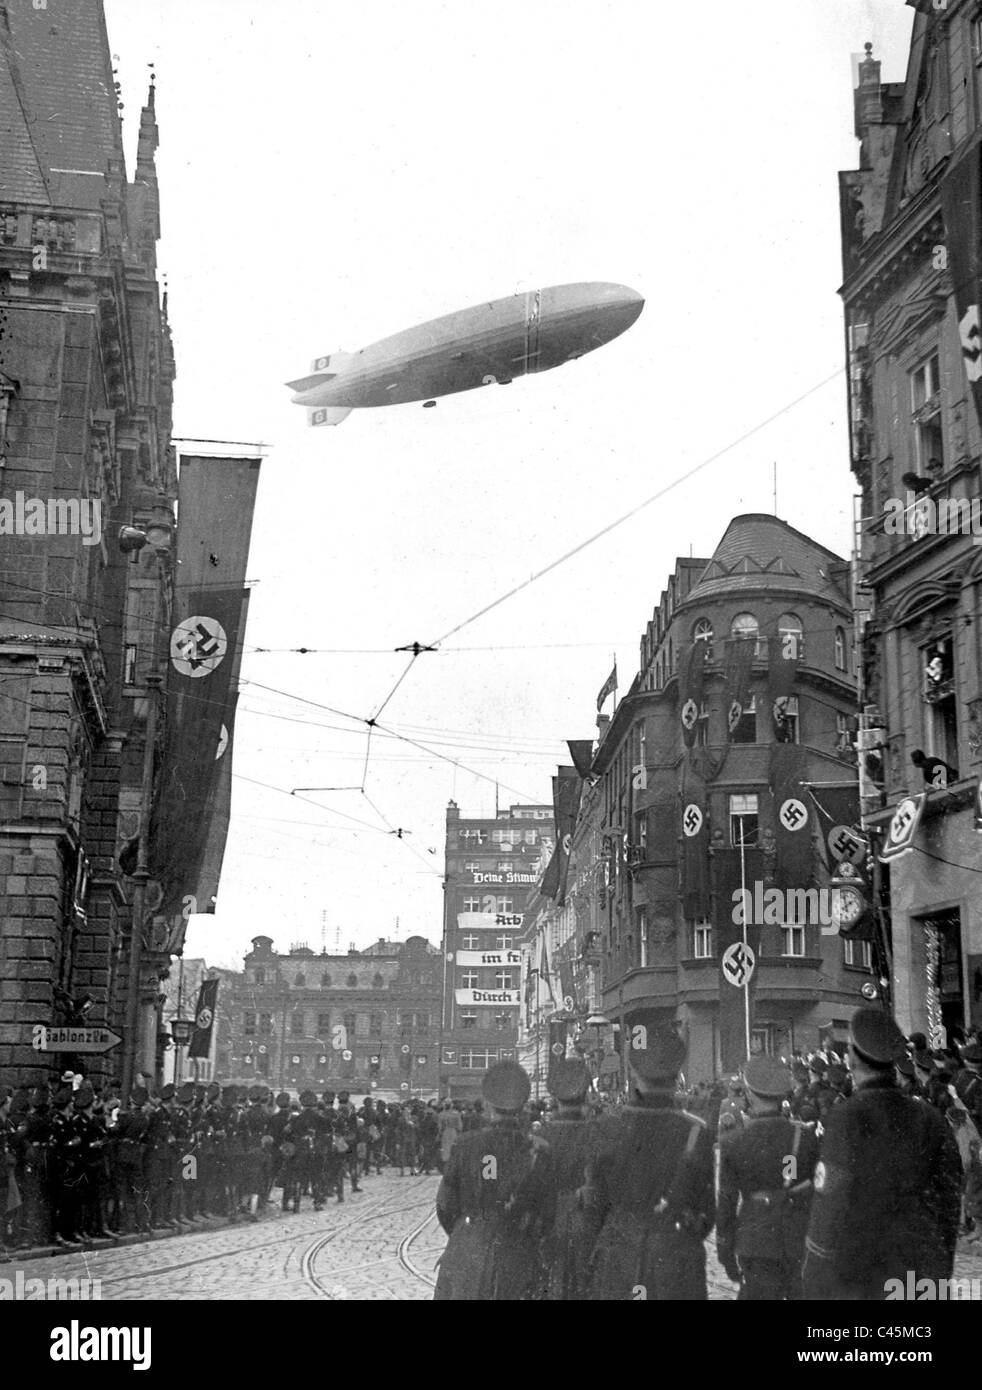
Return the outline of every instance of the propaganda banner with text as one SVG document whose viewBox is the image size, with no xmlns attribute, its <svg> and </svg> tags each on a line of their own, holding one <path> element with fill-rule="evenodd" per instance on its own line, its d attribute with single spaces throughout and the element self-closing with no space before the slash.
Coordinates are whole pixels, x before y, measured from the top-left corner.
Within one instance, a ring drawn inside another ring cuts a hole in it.
<svg viewBox="0 0 982 1390">
<path fill-rule="evenodd" d="M 954 293 L 962 358 L 966 380 L 971 390 L 978 418 L 982 422 L 982 253 L 982 181 L 980 177 L 982 142 L 977 135 L 969 148 L 945 173 L 940 185 L 948 269 Z"/>
<path fill-rule="evenodd" d="M 168 921 L 211 906 L 210 900 L 197 905 L 198 876 L 207 853 L 215 874 L 217 843 L 207 848 L 213 815 L 223 815 L 221 785 L 230 775 L 229 733 L 233 722 L 245 608 L 242 596 L 261 460 L 185 456 L 181 458 L 176 556 L 177 565 L 166 683 L 166 737 L 150 837 L 150 878 L 156 882 L 154 911 Z"/>
</svg>

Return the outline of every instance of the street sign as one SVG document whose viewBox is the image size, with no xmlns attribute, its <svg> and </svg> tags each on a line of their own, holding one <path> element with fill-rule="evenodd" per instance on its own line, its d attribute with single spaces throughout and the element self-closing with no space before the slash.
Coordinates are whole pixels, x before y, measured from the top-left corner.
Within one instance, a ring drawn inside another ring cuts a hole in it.
<svg viewBox="0 0 982 1390">
<path fill-rule="evenodd" d="M 122 1038 L 107 1028 L 93 1027 L 69 1027 L 55 1028 L 34 1024 L 31 1045 L 34 1050 L 42 1053 L 66 1052 L 80 1054 L 98 1054 L 108 1052 L 121 1043 Z"/>
</svg>

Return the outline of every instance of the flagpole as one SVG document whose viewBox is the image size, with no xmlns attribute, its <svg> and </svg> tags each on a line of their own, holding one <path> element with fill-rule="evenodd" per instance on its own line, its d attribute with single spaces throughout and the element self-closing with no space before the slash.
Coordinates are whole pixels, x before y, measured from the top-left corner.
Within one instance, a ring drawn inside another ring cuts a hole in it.
<svg viewBox="0 0 982 1390">
<path fill-rule="evenodd" d="M 742 817 L 740 823 L 741 902 L 743 906 L 742 917 L 742 939 L 744 950 L 744 967 L 746 971 L 748 943 L 747 924 L 748 913 L 745 868 L 745 845 Z M 746 1056 L 749 1060 L 751 1053 L 750 1003 L 749 996 L 750 973 L 746 972 L 744 981 L 745 1042 Z"/>
</svg>

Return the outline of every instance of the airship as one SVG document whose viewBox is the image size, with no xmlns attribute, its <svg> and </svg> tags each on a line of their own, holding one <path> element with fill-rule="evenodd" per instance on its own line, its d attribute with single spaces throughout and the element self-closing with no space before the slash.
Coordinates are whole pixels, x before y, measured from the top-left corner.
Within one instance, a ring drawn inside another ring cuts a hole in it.
<svg viewBox="0 0 982 1390">
<path fill-rule="evenodd" d="M 436 398 L 494 384 L 507 385 L 518 377 L 544 372 L 580 357 L 615 339 L 635 322 L 645 302 L 638 292 L 615 283 L 592 282 L 553 286 L 484 303 L 412 327 L 355 352 L 338 352 L 313 359 L 310 375 L 288 383 L 294 403 L 307 408 L 309 425 L 339 425 L 353 410 L 422 401 L 430 407 Z"/>
</svg>

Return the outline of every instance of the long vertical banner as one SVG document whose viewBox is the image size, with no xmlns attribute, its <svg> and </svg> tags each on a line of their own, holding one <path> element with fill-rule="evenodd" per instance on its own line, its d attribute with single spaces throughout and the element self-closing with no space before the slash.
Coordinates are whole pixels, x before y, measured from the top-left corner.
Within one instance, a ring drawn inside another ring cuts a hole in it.
<svg viewBox="0 0 982 1390">
<path fill-rule="evenodd" d="M 741 853 L 740 847 L 715 849 L 712 854 L 716 933 L 720 965 L 719 982 L 719 1027 L 721 1066 L 725 1072 L 735 1072 L 747 1058 L 747 1010 L 750 1014 L 749 1029 L 753 1029 L 753 1010 L 757 968 L 760 952 L 761 923 L 754 916 L 754 884 L 762 878 L 763 867 L 761 849 L 747 846 Z"/>
<path fill-rule="evenodd" d="M 971 388 L 977 414 L 982 421 L 982 294 L 982 181 L 980 174 L 982 143 L 978 139 L 946 173 L 941 182 L 941 197 L 946 239 L 948 266 L 954 290 L 962 354 L 966 378 Z"/>
<path fill-rule="evenodd" d="M 166 736 L 150 842 L 150 878 L 157 883 L 155 911 L 171 922 L 186 921 L 188 913 L 212 911 L 227 824 L 231 763 L 230 743 L 247 604 L 243 590 L 261 460 L 186 456 L 181 459 L 178 496 L 177 566 L 166 684 Z M 184 927 L 178 926 L 168 948 L 179 951 Z"/>
</svg>

